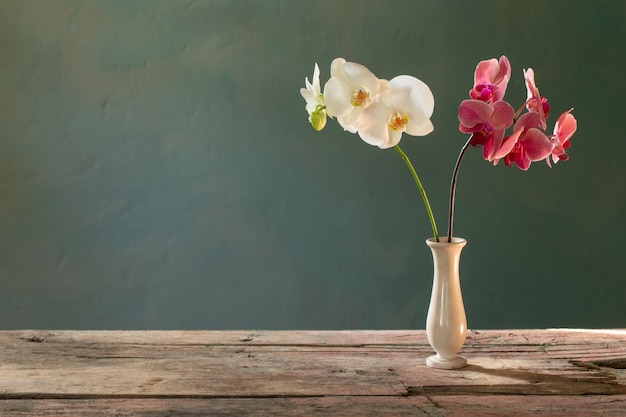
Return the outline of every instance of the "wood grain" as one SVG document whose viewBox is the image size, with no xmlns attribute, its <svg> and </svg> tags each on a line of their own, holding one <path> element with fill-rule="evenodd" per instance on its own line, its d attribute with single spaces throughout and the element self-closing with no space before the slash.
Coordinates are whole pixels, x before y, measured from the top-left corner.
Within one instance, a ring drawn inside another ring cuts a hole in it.
<svg viewBox="0 0 626 417">
<path fill-rule="evenodd" d="M 445 371 L 428 368 L 423 362 L 432 352 L 422 331 L 30 331 L 0 331 L 0 416 L 59 416 L 260 415 L 557 415 L 626 415 L 626 331 L 540 330 L 470 331 L 462 353 L 468 358 L 469 366 L 461 370 Z"/>
</svg>

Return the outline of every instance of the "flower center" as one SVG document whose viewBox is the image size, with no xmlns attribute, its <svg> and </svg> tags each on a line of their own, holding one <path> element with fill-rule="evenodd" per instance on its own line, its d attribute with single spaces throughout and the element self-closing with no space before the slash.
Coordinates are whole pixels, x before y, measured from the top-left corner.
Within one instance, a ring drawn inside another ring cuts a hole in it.
<svg viewBox="0 0 626 417">
<path fill-rule="evenodd" d="M 495 86 L 493 85 L 479 84 L 474 87 L 470 92 L 471 98 L 482 101 L 486 102 L 490 101 L 493 97 L 493 91 L 495 90 Z"/>
<path fill-rule="evenodd" d="M 540 100 L 532 96 L 527 102 L 527 107 L 529 111 L 539 112 L 539 108 L 540 106 L 546 119 L 550 110 L 550 105 L 548 101 L 545 97 L 541 97 Z"/>
<path fill-rule="evenodd" d="M 408 115 L 397 112 L 395 112 L 390 115 L 388 122 L 389 128 L 397 131 L 404 132 L 406 129 L 409 120 Z"/>
<path fill-rule="evenodd" d="M 370 94 L 366 91 L 362 89 L 361 89 L 354 91 L 352 95 L 352 105 L 356 107 L 360 106 L 364 106 L 368 104 L 371 100 L 370 98 Z"/>
</svg>

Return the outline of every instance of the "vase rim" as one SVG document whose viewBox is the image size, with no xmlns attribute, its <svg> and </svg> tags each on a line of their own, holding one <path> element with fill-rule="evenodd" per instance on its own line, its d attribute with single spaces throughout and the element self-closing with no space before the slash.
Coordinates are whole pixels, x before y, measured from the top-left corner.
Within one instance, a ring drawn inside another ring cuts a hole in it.
<svg viewBox="0 0 626 417">
<path fill-rule="evenodd" d="M 464 245 L 468 242 L 465 238 L 457 237 L 452 236 L 452 242 L 448 242 L 448 240 L 446 236 L 440 237 L 442 236 L 439 237 L 440 241 L 439 242 L 435 241 L 435 240 L 434 236 L 426 240 L 427 245 L 430 246 L 435 246 L 456 245 Z"/>
</svg>

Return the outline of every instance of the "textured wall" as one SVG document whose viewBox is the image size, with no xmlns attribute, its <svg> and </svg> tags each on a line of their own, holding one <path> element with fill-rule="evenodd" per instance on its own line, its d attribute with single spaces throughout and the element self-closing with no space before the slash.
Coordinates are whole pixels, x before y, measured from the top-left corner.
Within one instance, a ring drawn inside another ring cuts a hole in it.
<svg viewBox="0 0 626 417">
<path fill-rule="evenodd" d="M 540 163 L 527 172 L 487 164 L 474 148 L 463 163 L 458 194 L 456 234 L 469 239 L 462 261 L 462 283 L 470 327 L 626 326 L 626 269 L 623 263 L 625 222 L 623 112 L 626 27 L 626 3 L 618 0 L 572 3 L 568 1 L 363 1 L 1 0 L 0 5 L 0 328 L 424 328 L 432 275 L 430 253 L 423 241 L 431 234 L 425 213 L 408 171 L 395 152 L 370 147 L 332 122 L 321 134 L 309 129 L 299 89 L 317 61 L 326 80 L 330 61 L 338 55 L 362 63 L 386 79 L 405 72 L 425 80 L 435 93 L 434 133 L 424 138 L 405 137 L 402 144 L 422 175 L 441 227 L 445 231 L 448 182 L 456 154 L 466 137 L 457 131 L 456 108 L 471 86 L 473 68 L 479 60 L 508 54 L 514 70 L 507 97 L 517 103 L 525 97 L 521 68 L 534 67 L 541 92 L 551 100 L 554 116 L 573 106 L 580 125 L 568 161 L 552 169 Z"/>
</svg>

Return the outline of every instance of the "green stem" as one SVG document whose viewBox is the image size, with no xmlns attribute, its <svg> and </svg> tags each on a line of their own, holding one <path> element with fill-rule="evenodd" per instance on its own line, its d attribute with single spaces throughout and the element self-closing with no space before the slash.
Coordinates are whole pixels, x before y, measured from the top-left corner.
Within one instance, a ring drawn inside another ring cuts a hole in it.
<svg viewBox="0 0 626 417">
<path fill-rule="evenodd" d="M 406 154 L 402 150 L 397 144 L 395 148 L 407 165 L 410 170 L 419 190 L 424 202 L 429 218 L 433 231 L 434 237 L 437 242 L 439 241 L 439 237 L 433 213 L 428 199 L 424 188 L 410 160 Z"/>
</svg>

